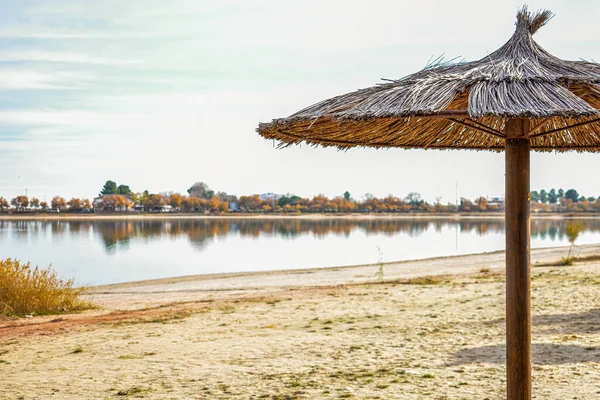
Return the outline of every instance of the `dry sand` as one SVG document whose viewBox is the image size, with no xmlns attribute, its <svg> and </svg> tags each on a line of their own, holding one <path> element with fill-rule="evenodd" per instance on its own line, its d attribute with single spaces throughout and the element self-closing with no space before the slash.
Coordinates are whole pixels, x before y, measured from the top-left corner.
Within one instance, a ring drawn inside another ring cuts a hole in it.
<svg viewBox="0 0 600 400">
<path fill-rule="evenodd" d="M 503 252 L 386 264 L 382 283 L 377 275 L 378 265 L 312 270 L 177 278 L 92 288 L 90 295 L 102 308 L 82 314 L 32 318 L 0 322 L 0 399 L 105 399 L 126 397 L 157 399 L 426 399 L 503 399 L 505 382 L 504 357 L 504 303 Z M 533 267 L 532 299 L 534 330 L 534 399 L 600 399 L 600 261 L 578 262 L 574 267 Z M 566 248 L 532 251 L 533 263 L 546 263 L 564 257 Z M 578 247 L 576 255 L 600 254 L 600 245 Z"/>
</svg>

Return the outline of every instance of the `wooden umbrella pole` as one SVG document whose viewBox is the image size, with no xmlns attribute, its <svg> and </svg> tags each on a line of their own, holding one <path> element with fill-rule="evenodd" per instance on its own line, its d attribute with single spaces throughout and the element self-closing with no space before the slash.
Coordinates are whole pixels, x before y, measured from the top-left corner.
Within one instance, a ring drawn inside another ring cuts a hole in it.
<svg viewBox="0 0 600 400">
<path fill-rule="evenodd" d="M 505 145 L 506 167 L 505 181 L 506 185 L 505 200 L 506 264 L 506 343 L 507 365 L 507 400 L 530 400 L 532 395 L 531 384 L 531 324 L 530 301 L 530 207 L 529 203 L 530 179 L 530 146 L 529 139 L 525 137 L 530 127 L 530 120 L 514 118 L 506 122 L 505 132 L 506 136 Z"/>
</svg>

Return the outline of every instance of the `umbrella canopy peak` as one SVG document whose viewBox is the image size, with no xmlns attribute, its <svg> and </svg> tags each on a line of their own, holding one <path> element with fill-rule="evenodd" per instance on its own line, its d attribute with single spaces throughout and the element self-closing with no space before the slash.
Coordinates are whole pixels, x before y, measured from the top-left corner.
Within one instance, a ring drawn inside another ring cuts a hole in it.
<svg viewBox="0 0 600 400">
<path fill-rule="evenodd" d="M 533 150 L 542 151 L 559 150 L 600 151 L 600 65 L 594 62 L 561 60 L 547 52 L 533 39 L 533 35 L 553 17 L 552 12 L 545 10 L 530 12 L 524 7 L 518 10 L 515 33 L 501 48 L 476 61 L 449 63 L 435 63 L 418 72 L 404 77 L 321 101 L 289 116 L 259 125 L 258 132 L 266 138 L 279 140 L 282 146 L 304 142 L 315 145 L 334 146 L 343 149 L 358 146 L 414 148 L 467 149 L 500 151 L 504 149 L 504 127 L 509 118 L 524 118 L 532 120 L 532 129 L 526 133 Z"/>
<path fill-rule="evenodd" d="M 516 29 L 517 31 L 522 30 L 529 32 L 532 36 L 535 33 L 551 19 L 555 16 L 550 10 L 540 10 L 536 12 L 529 12 L 527 6 L 523 6 L 517 13 Z"/>
</svg>

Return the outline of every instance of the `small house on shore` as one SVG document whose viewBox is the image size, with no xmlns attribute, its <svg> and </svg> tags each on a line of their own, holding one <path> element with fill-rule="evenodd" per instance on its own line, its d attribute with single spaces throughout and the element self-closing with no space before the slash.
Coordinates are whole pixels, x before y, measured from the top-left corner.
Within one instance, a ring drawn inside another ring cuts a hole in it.
<svg viewBox="0 0 600 400">
<path fill-rule="evenodd" d="M 130 196 L 126 195 L 105 195 L 94 198 L 92 205 L 95 213 L 110 212 L 129 212 L 132 208 L 133 200 Z"/>
</svg>

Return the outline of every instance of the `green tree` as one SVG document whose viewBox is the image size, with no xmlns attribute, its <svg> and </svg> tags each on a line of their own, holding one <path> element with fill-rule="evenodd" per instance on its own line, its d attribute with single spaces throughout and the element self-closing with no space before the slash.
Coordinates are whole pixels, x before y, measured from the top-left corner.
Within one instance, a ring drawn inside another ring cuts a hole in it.
<svg viewBox="0 0 600 400">
<path fill-rule="evenodd" d="M 403 199 L 406 201 L 412 206 L 417 206 L 422 205 L 423 201 L 420 194 L 416 192 L 411 192 Z"/>
<path fill-rule="evenodd" d="M 573 201 L 573 203 L 575 203 L 579 201 L 579 196 L 578 192 L 574 189 L 569 189 L 564 193 L 564 197 Z"/>
<path fill-rule="evenodd" d="M 539 202 L 544 203 L 544 204 L 548 202 L 548 192 L 547 194 L 546 190 L 542 189 L 539 194 L 540 196 Z"/>
<path fill-rule="evenodd" d="M 349 191 L 345 191 L 343 195 L 344 199 L 349 200 L 351 199 L 351 195 Z"/>
<path fill-rule="evenodd" d="M 540 196 L 538 192 L 536 191 L 531 191 L 530 196 L 530 200 L 536 202 L 540 201 Z"/>
<path fill-rule="evenodd" d="M 558 191 L 558 195 L 559 199 L 564 197 L 565 192 L 564 191 L 561 187 Z"/>
<path fill-rule="evenodd" d="M 558 200 L 558 196 L 555 189 L 553 188 L 549 191 L 548 196 L 548 200 L 550 204 L 556 204 Z"/>
<path fill-rule="evenodd" d="M 129 186 L 127 185 L 122 185 L 119 185 L 117 189 L 117 194 L 126 195 L 130 195 L 132 192 Z"/>
<path fill-rule="evenodd" d="M 118 194 L 119 192 L 117 185 L 114 181 L 108 180 L 105 184 L 100 192 L 100 196 Z"/>
</svg>

